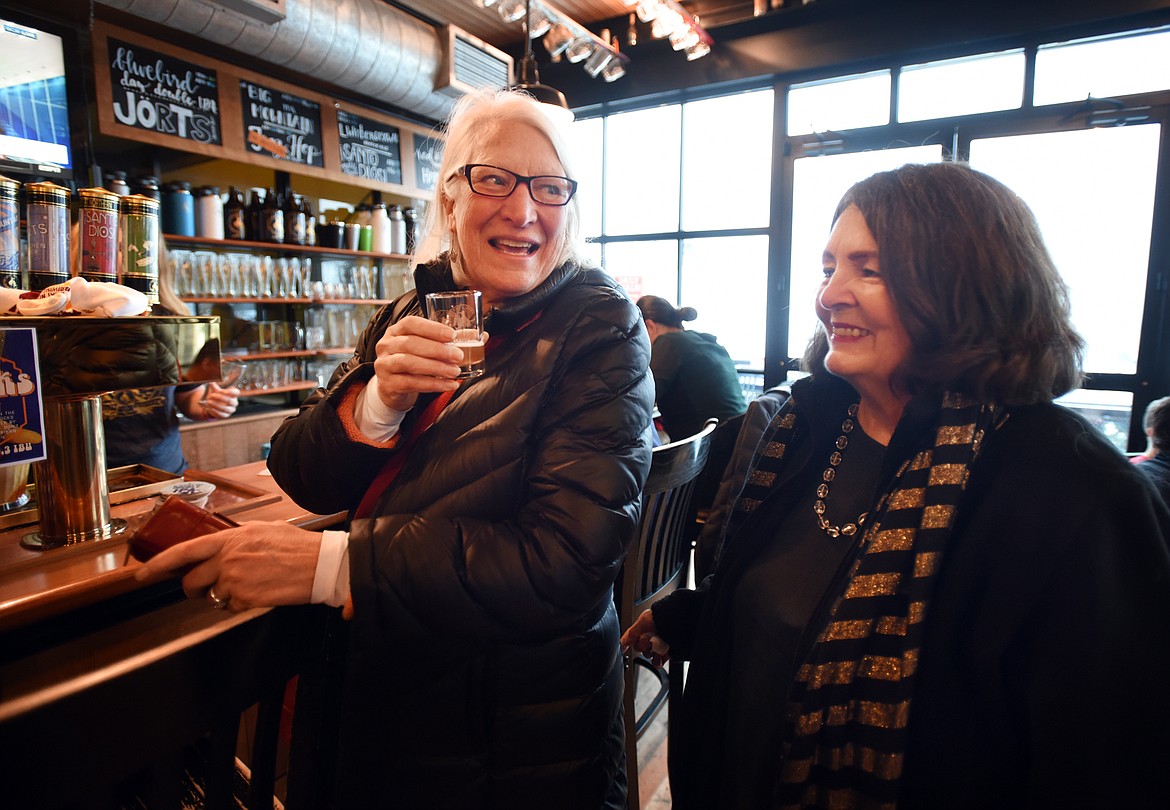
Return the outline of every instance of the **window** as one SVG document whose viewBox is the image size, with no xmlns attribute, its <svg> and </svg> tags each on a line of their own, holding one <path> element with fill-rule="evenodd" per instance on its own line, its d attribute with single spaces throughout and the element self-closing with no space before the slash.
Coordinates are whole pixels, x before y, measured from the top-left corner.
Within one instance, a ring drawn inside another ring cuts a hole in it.
<svg viewBox="0 0 1170 810">
<path fill-rule="evenodd" d="M 1004 182 L 1025 200 L 1036 216 L 1055 263 L 1070 289 L 1074 323 L 1087 342 L 1085 365 L 1088 372 L 1135 374 L 1142 322 L 1140 304 L 1144 300 L 1148 271 L 1160 125 L 1148 125 L 1090 129 L 975 140 L 970 144 L 970 164 Z"/>
<path fill-rule="evenodd" d="M 889 70 L 847 77 L 841 79 L 790 86 L 788 93 L 788 117 L 787 132 L 790 136 L 889 124 L 891 77 Z"/>
<path fill-rule="evenodd" d="M 1034 101 L 1037 106 L 1084 100 L 1088 98 L 1109 98 L 1124 95 L 1170 89 L 1170 28 L 1093 39 L 1045 45 L 1037 52 Z"/>
<path fill-rule="evenodd" d="M 679 221 L 681 107 L 677 104 L 609 116 L 606 123 L 604 231 L 607 235 L 677 232 Z"/>
<path fill-rule="evenodd" d="M 602 247 L 605 269 L 619 281 L 634 301 L 643 295 L 658 295 L 677 305 L 695 307 L 700 317 L 687 326 L 714 334 L 739 365 L 763 369 L 767 307 L 766 295 L 771 211 L 774 92 L 769 88 L 613 114 L 590 132 L 604 144 L 604 220 L 597 241 Z M 581 121 L 580 138 L 592 137 Z"/>
<path fill-rule="evenodd" d="M 909 66 L 902 68 L 898 82 L 898 120 L 905 122 L 1019 108 L 1023 102 L 1025 57 L 1022 49 Z"/>
</svg>

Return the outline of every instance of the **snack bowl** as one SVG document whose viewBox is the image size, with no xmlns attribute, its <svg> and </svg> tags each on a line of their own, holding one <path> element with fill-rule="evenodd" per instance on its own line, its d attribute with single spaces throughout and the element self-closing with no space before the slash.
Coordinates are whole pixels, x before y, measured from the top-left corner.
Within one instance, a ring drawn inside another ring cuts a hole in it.
<svg viewBox="0 0 1170 810">
<path fill-rule="evenodd" d="M 176 495 L 194 506 L 201 508 L 205 507 L 210 496 L 216 488 L 215 484 L 204 481 L 188 481 L 184 480 L 171 483 L 163 487 L 159 493 L 160 499 L 165 500 L 168 495 Z"/>
</svg>

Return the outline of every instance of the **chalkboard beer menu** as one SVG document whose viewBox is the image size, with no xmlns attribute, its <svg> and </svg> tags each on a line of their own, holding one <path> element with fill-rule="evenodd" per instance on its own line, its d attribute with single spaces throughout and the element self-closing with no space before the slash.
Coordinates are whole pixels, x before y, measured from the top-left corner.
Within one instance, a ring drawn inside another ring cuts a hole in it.
<svg viewBox="0 0 1170 810">
<path fill-rule="evenodd" d="M 240 86 L 245 145 L 249 151 L 308 166 L 324 167 L 320 104 L 316 102 L 241 79 Z"/>
<path fill-rule="evenodd" d="M 402 184 L 402 172 L 400 146 L 400 133 L 397 127 L 338 109 L 337 113 L 341 171 L 350 176 L 375 180 L 382 183 Z"/>
<path fill-rule="evenodd" d="M 443 153 L 444 141 L 418 133 L 414 133 L 414 154 L 416 181 L 418 188 L 426 190 L 434 190 L 439 168 Z"/>
<path fill-rule="evenodd" d="M 217 76 L 215 71 L 139 45 L 134 45 L 111 37 L 108 41 L 110 81 L 113 100 L 113 113 L 117 122 L 129 126 L 173 136 L 203 144 L 221 145 Z"/>
</svg>

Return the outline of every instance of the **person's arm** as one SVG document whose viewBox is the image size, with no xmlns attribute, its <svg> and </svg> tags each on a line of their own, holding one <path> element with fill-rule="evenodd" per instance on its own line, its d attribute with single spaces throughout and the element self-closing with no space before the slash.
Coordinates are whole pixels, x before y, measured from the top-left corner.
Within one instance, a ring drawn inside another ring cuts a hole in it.
<svg viewBox="0 0 1170 810">
<path fill-rule="evenodd" d="M 227 418 L 237 410 L 240 389 L 234 387 L 222 388 L 214 382 L 191 389 L 176 389 L 174 398 L 177 409 L 187 418 L 197 421 L 206 421 Z"/>
</svg>

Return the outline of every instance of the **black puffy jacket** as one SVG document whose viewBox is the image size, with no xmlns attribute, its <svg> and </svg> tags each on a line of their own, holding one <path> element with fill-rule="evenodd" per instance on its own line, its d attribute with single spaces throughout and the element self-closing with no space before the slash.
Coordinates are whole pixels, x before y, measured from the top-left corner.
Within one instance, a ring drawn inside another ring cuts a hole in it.
<svg viewBox="0 0 1170 810">
<path fill-rule="evenodd" d="M 355 611 L 348 646 L 339 785 L 345 806 L 421 808 L 624 808 L 621 662 L 611 589 L 639 515 L 641 490 L 649 469 L 653 382 L 648 370 L 650 346 L 639 312 L 603 272 L 565 265 L 532 292 L 488 313 L 484 326 L 491 336 L 484 375 L 465 383 L 414 447 L 393 485 L 383 494 L 370 519 L 352 520 L 349 537 L 351 588 Z M 348 440 L 335 408 L 348 387 L 371 378 L 375 344 L 392 320 L 419 311 L 413 292 L 406 298 L 380 311 L 363 334 L 354 356 L 274 436 L 268 465 L 285 492 L 304 507 L 323 513 L 356 507 L 372 478 L 394 452 Z M 454 288 L 447 265 L 440 263 L 416 270 L 417 293 Z M 418 402 L 400 429 L 405 435 L 424 403 Z"/>
</svg>

